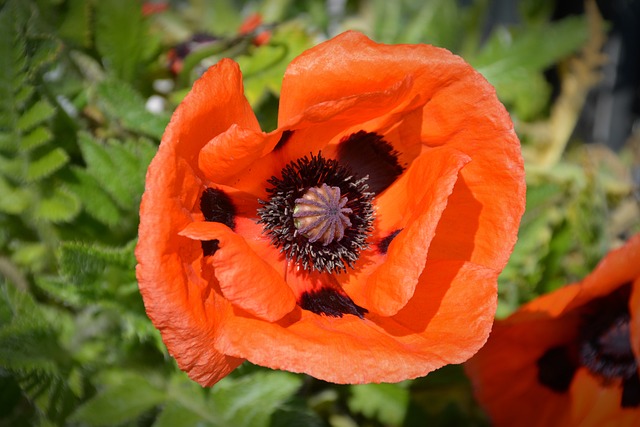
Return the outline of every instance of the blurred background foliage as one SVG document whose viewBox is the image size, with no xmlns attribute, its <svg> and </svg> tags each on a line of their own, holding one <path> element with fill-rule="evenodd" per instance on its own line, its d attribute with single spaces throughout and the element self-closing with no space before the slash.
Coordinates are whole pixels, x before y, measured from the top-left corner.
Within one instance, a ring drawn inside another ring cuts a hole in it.
<svg viewBox="0 0 640 427">
<path fill-rule="evenodd" d="M 265 130 L 275 129 L 281 77 L 289 61 L 306 49 L 346 29 L 358 29 L 381 43 L 433 43 L 458 53 L 485 75 L 509 110 L 523 144 L 528 183 L 527 208 L 515 252 L 500 278 L 498 317 L 506 316 L 527 300 L 585 276 L 608 250 L 639 230 L 638 194 L 640 142 L 638 115 L 639 1 L 610 1 L 597 6 L 594 1 L 512 0 L 257 0 L 253 1 L 3 0 L 0 11 L 0 426 L 308 426 L 409 426 L 488 425 L 460 366 L 448 366 L 423 378 L 396 384 L 343 386 L 245 364 L 210 390 L 201 388 L 178 370 L 145 314 L 134 275 L 138 207 L 147 167 L 173 110 L 201 71 L 223 57 L 234 57 L 244 72 L 246 93 Z"/>
</svg>

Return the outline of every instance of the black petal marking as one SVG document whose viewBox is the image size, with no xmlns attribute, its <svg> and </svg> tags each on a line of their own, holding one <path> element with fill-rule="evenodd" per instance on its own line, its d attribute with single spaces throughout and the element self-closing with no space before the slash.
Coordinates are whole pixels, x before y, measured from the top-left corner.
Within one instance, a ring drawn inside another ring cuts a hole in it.
<svg viewBox="0 0 640 427">
<path fill-rule="evenodd" d="M 379 135 L 371 132 L 360 131 L 342 139 L 338 146 L 337 157 L 340 162 L 346 165 L 352 170 L 360 176 L 369 176 L 368 184 L 369 190 L 375 194 L 379 194 L 391 185 L 402 173 L 404 169 L 399 163 L 398 158 L 398 152 L 394 150 L 392 146 Z"/>
<path fill-rule="evenodd" d="M 573 379 L 576 370 L 576 366 L 572 360 L 566 347 L 553 347 L 545 352 L 537 361 L 538 373 L 538 380 L 540 384 L 558 393 L 565 393 L 569 388 Z"/>
<path fill-rule="evenodd" d="M 378 251 L 383 255 L 387 253 L 389 246 L 393 240 L 402 230 L 403 229 L 399 229 L 394 231 L 387 236 L 380 240 L 377 245 Z"/>
<path fill-rule="evenodd" d="M 230 197 L 221 190 L 212 188 L 207 188 L 202 195 L 200 203 L 201 210 L 204 216 L 206 221 L 223 223 L 233 230 L 235 227 L 235 222 L 236 210 Z M 219 240 L 215 239 L 214 240 L 204 241 L 201 242 L 204 256 L 214 255 L 219 248 Z"/>
<path fill-rule="evenodd" d="M 274 148 L 273 151 L 277 151 L 283 148 L 285 144 L 289 141 L 294 132 L 295 131 L 289 130 L 284 130 L 278 142 Z"/>
<path fill-rule="evenodd" d="M 636 374 L 637 366 L 630 342 L 630 317 L 628 309 L 628 304 L 631 288 L 628 284 L 608 295 L 591 301 L 584 308 L 584 317 L 581 324 L 579 350 L 580 363 L 593 373 L 601 376 L 608 380 L 618 378 L 627 379 Z"/>
<path fill-rule="evenodd" d="M 364 308 L 357 305 L 347 295 L 330 288 L 322 288 L 317 291 L 303 293 L 298 304 L 302 309 L 310 311 L 316 314 L 334 317 L 341 317 L 346 314 L 355 315 L 362 319 L 368 311 Z"/>
<path fill-rule="evenodd" d="M 205 256 L 207 256 L 214 255 L 219 248 L 219 240 L 217 239 L 213 239 L 215 240 L 201 241 L 201 243 L 204 257 Z"/>
<path fill-rule="evenodd" d="M 623 383 L 623 391 L 621 401 L 621 407 L 626 408 L 635 408 L 640 407 L 640 377 L 636 372 L 633 376 L 627 379 Z"/>
<path fill-rule="evenodd" d="M 235 229 L 235 222 L 236 210 L 230 197 L 220 189 L 208 188 L 202 194 L 200 205 L 201 209 L 206 221 L 217 222 L 227 225 L 230 229 Z"/>
</svg>

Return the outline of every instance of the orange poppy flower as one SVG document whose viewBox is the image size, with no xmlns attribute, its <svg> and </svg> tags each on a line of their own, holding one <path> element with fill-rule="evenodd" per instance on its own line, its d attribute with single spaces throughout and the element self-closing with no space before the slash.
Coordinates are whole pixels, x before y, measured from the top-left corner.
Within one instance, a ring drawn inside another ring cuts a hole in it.
<svg viewBox="0 0 640 427">
<path fill-rule="evenodd" d="M 496 426 L 640 426 L 640 379 L 638 370 L 640 357 L 640 234 L 634 237 L 623 247 L 608 254 L 593 272 L 580 283 L 572 284 L 540 297 L 524 306 L 504 321 L 497 321 L 488 343 L 464 366 L 474 385 L 477 397 Z"/>
<path fill-rule="evenodd" d="M 245 360 L 267 367 L 305 373 L 337 383 L 394 382 L 423 375 L 446 364 L 467 361 L 485 341 L 492 325 L 497 296 L 496 281 L 512 250 L 524 204 L 524 173 L 518 140 L 509 117 L 488 82 L 460 58 L 443 49 L 425 45 L 381 45 L 356 32 L 348 32 L 304 52 L 289 65 L 283 80 L 277 130 L 264 134 L 245 97 L 238 65 L 227 58 L 205 72 L 176 110 L 148 171 L 140 212 L 137 277 L 148 314 L 178 365 L 203 386 L 213 384 Z"/>
</svg>

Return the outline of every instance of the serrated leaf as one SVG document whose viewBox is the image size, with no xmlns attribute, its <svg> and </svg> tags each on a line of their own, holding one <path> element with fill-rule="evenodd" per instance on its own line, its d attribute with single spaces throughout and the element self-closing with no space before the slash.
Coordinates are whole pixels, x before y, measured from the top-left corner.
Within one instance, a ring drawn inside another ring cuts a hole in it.
<svg viewBox="0 0 640 427">
<path fill-rule="evenodd" d="M 110 226 L 114 226 L 120 222 L 122 217 L 120 211 L 112 198 L 104 190 L 96 179 L 85 170 L 78 167 L 72 167 L 71 171 L 74 181 L 66 183 L 69 189 L 75 193 L 80 199 L 84 208 L 88 214 L 103 223 Z"/>
<path fill-rule="evenodd" d="M 31 160 L 27 168 L 26 178 L 27 182 L 37 181 L 49 176 L 64 166 L 69 160 L 67 153 L 61 148 L 58 147 L 46 152 Z"/>
<path fill-rule="evenodd" d="M 113 0 L 97 3 L 96 13 L 95 40 L 97 49 L 103 58 L 107 69 L 112 71 L 115 76 L 125 81 L 132 82 L 139 72 L 141 64 L 149 59 L 152 53 L 158 45 L 157 36 L 152 34 L 148 31 L 148 23 L 143 19 L 140 3 L 127 0 Z"/>
<path fill-rule="evenodd" d="M 120 376 L 119 383 L 109 384 L 94 397 L 83 404 L 70 416 L 70 421 L 84 423 L 90 426 L 111 426 L 134 420 L 146 411 L 164 402 L 166 395 L 164 391 L 152 385 L 144 376 L 128 373 Z"/>
<path fill-rule="evenodd" d="M 23 22 L 24 4 L 14 1 L 8 1 L 0 11 L 0 127 L 13 128 L 17 119 L 15 92 L 22 88 L 25 77 L 24 72 L 27 62 L 25 42 L 25 36 L 19 26 Z"/>
<path fill-rule="evenodd" d="M 52 137 L 51 131 L 47 128 L 43 126 L 39 126 L 34 129 L 29 133 L 22 136 L 19 144 L 22 151 L 30 151 L 43 145 L 50 141 Z"/>
<path fill-rule="evenodd" d="M 24 133 L 28 131 L 37 125 L 51 118 L 55 113 L 55 109 L 47 100 L 40 100 L 35 103 L 26 111 L 22 114 L 17 123 L 17 128 Z"/>
<path fill-rule="evenodd" d="M 70 40 L 81 46 L 89 47 L 91 43 L 91 22 L 92 2 L 87 0 L 70 0 L 64 3 L 67 11 L 58 29 L 58 33 L 63 39 Z"/>
<path fill-rule="evenodd" d="M 150 157 L 155 150 L 148 141 L 142 140 L 123 144 L 113 140 L 108 141 L 104 144 L 95 141 L 89 134 L 81 133 L 79 143 L 84 159 L 87 164 L 87 171 L 114 200 L 121 208 L 128 211 L 137 210 L 138 203 L 144 186 L 144 178 Z"/>
<path fill-rule="evenodd" d="M 397 384 L 384 384 L 368 384 L 351 386 L 351 396 L 348 401 L 349 408 L 354 412 L 363 414 L 368 418 L 378 419 L 382 424 L 392 426 L 401 426 L 407 413 L 409 402 L 409 391 Z"/>
<path fill-rule="evenodd" d="M 28 101 L 35 91 L 34 87 L 30 85 L 20 87 L 15 96 L 15 104 L 18 109 L 23 109 L 27 101 Z"/>
<path fill-rule="evenodd" d="M 279 371 L 260 372 L 238 378 L 226 378 L 217 384 L 212 391 L 211 399 L 214 410 L 223 415 L 230 425 L 234 425 L 250 427 L 267 427 L 272 415 L 283 402 L 292 396 L 301 384 L 301 378 L 293 374 Z"/>
<path fill-rule="evenodd" d="M 28 192 L 22 188 L 11 186 L 5 179 L 0 176 L 0 194 L 3 194 L 0 198 L 0 211 L 10 214 L 16 215 L 24 212 L 31 202 L 31 199 Z"/>
<path fill-rule="evenodd" d="M 21 242 L 17 243 L 14 243 L 13 251 L 11 259 L 17 264 L 25 268 L 33 268 L 37 266 L 42 265 L 50 253 L 50 249 L 42 242 Z"/>
<path fill-rule="evenodd" d="M 6 369 L 24 372 L 54 373 L 58 370 L 53 358 L 62 355 L 63 351 L 58 346 L 55 330 L 52 325 L 46 322 L 37 304 L 29 293 L 19 290 L 5 283 L 0 282 L 0 310 L 5 321 L 0 326 L 0 365 Z"/>
<path fill-rule="evenodd" d="M 162 136 L 163 132 L 169 121 L 169 115 L 163 114 L 154 114 L 146 109 L 145 102 L 141 95 L 125 82 L 114 80 L 105 80 L 98 85 L 97 92 L 99 96 L 99 102 L 108 114 L 121 122 L 123 126 L 132 131 L 155 138 L 159 140 Z"/>
<path fill-rule="evenodd" d="M 63 188 L 55 188 L 52 193 L 47 195 L 39 201 L 38 205 L 35 210 L 35 215 L 38 219 L 50 222 L 64 222 L 72 220 L 79 212 L 82 204 L 76 195 Z"/>
<path fill-rule="evenodd" d="M 59 253 L 59 260 L 61 272 L 63 276 L 73 283 L 80 284 L 84 283 L 89 284 L 94 282 L 96 278 L 104 274 L 105 269 L 109 266 L 114 266 L 129 269 L 133 272 L 135 261 L 133 254 L 133 244 L 119 248 L 111 248 L 95 245 L 88 245 L 83 243 L 69 242 L 65 242 L 60 246 Z"/>
<path fill-rule="evenodd" d="M 29 72 L 31 76 L 53 62 L 59 55 L 62 50 L 62 44 L 59 40 L 55 39 L 50 35 L 45 35 L 39 34 L 36 36 L 31 36 L 28 41 L 27 46 L 28 51 L 32 52 L 29 63 Z"/>
<path fill-rule="evenodd" d="M 48 277 L 38 276 L 34 279 L 39 289 L 40 289 L 53 298 L 71 307 L 81 307 L 85 301 L 79 287 L 71 284 L 67 281 L 56 277 Z"/>
</svg>

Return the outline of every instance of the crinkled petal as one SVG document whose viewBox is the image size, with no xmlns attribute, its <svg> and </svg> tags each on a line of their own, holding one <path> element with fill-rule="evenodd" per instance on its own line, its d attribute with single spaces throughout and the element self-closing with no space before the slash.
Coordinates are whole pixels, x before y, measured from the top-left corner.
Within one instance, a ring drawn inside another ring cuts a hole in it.
<svg viewBox="0 0 640 427">
<path fill-rule="evenodd" d="M 426 262 L 430 244 L 441 216 L 447 205 L 447 199 L 451 193 L 458 177 L 458 173 L 471 159 L 463 153 L 446 148 L 439 148 L 425 152 L 413 162 L 409 170 L 390 187 L 377 201 L 377 231 L 383 235 L 398 230 L 402 230 L 393 240 L 389 246 L 385 259 L 381 264 L 372 266 L 363 266 L 362 270 L 350 275 L 344 286 L 356 302 L 373 312 L 386 316 L 394 315 L 403 307 L 412 296 Z"/>
<path fill-rule="evenodd" d="M 432 265 L 433 274 L 424 274 L 424 283 L 420 283 L 420 301 L 417 305 L 421 314 L 399 314 L 397 318 L 366 314 L 364 319 L 349 314 L 340 318 L 317 315 L 305 310 L 297 309 L 276 323 L 262 322 L 254 318 L 238 315 L 230 309 L 226 310 L 216 348 L 223 353 L 245 358 L 254 363 L 272 368 L 306 373 L 320 379 L 338 383 L 395 382 L 424 375 L 448 363 L 459 363 L 470 357 L 485 341 L 491 327 L 496 301 L 496 289 L 495 272 L 482 267 L 466 263 L 438 261 Z M 415 313 L 417 308 L 406 309 Z"/>
<path fill-rule="evenodd" d="M 200 245 L 177 233 L 192 220 L 188 210 L 196 204 L 202 190 L 202 185 L 197 166 L 197 152 L 211 139 L 235 123 L 247 129 L 259 129 L 257 120 L 243 94 L 241 74 L 237 65 L 230 60 L 223 60 L 203 75 L 175 112 L 166 130 L 158 151 L 148 170 L 140 210 L 139 240 L 136 249 L 137 266 L 136 274 L 147 314 L 160 332 L 169 352 L 176 360 L 179 366 L 202 385 L 211 385 L 235 369 L 243 360 L 216 351 L 213 346 L 216 332 L 215 307 L 221 297 L 213 291 L 210 283 L 194 273 L 194 266 L 190 261 L 202 256 Z"/>
<path fill-rule="evenodd" d="M 214 254 L 207 257 L 206 262 L 211 265 L 223 295 L 233 304 L 260 318 L 271 322 L 281 318 L 292 310 L 296 303 L 295 297 L 280 275 L 269 265 L 256 255 L 242 237 L 232 231 L 224 224 L 213 222 L 192 222 L 179 233 L 182 235 L 197 240 L 217 240 L 219 247 Z"/>
<path fill-rule="evenodd" d="M 507 112 L 497 99 L 493 87 L 478 73 L 460 58 L 443 49 L 425 45 L 380 45 L 355 32 L 346 32 L 305 52 L 290 64 L 284 78 L 279 116 L 279 123 L 287 122 L 299 112 L 319 103 L 370 92 L 381 86 L 385 87 L 412 75 L 412 87 L 405 100 L 418 98 L 423 106 L 422 142 L 429 146 L 448 145 L 469 155 L 474 160 L 462 173 L 463 181 L 456 188 L 432 245 L 431 257 L 467 260 L 500 270 L 504 267 L 516 241 L 517 231 L 524 208 L 525 194 L 524 171 L 519 143 Z"/>
<path fill-rule="evenodd" d="M 266 154 L 268 140 L 263 132 L 242 128 L 234 124 L 229 129 L 215 137 L 204 146 L 199 154 L 198 164 L 205 176 L 213 182 L 221 184 L 233 184 L 233 178 L 245 172 L 257 160 Z"/>
</svg>

